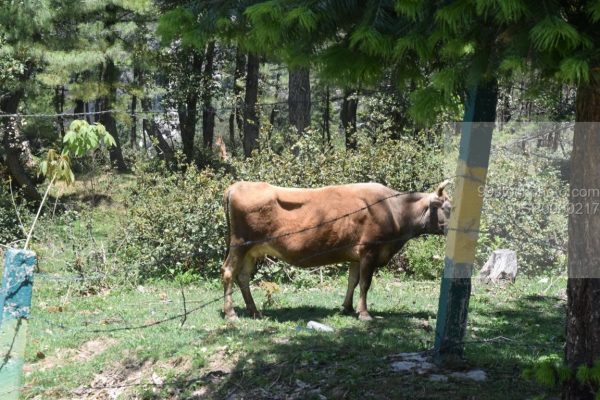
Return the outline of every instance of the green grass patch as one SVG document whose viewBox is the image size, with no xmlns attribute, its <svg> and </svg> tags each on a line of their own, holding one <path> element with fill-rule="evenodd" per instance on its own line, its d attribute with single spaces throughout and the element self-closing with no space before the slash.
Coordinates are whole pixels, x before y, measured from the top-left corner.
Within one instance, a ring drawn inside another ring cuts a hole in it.
<svg viewBox="0 0 600 400">
<path fill-rule="evenodd" d="M 174 284 L 160 283 L 129 289 L 113 289 L 91 295 L 76 295 L 79 284 L 41 279 L 35 283 L 35 295 L 26 358 L 28 362 L 24 398 L 40 396 L 44 399 L 99 396 L 100 392 L 116 394 L 124 398 L 224 398 L 233 394 L 246 398 L 348 398 L 352 399 L 411 398 L 421 399 L 442 398 L 530 398 L 546 391 L 534 383 L 521 378 L 521 373 L 541 355 L 560 351 L 564 341 L 564 280 L 552 283 L 522 279 L 506 287 L 475 285 L 471 299 L 466 348 L 467 365 L 484 369 L 488 375 L 488 382 L 478 383 L 451 379 L 444 383 L 432 383 L 427 376 L 399 374 L 391 370 L 388 356 L 407 351 L 426 351 L 433 345 L 439 288 L 439 282 L 399 282 L 386 273 L 375 277 L 368 301 L 376 321 L 366 323 L 338 312 L 345 290 L 345 279 L 327 279 L 312 289 L 283 285 L 269 304 L 263 290 L 257 286 L 252 289 L 258 304 L 263 306 L 264 320 L 246 318 L 240 293 L 236 289 L 234 299 L 241 318 L 235 323 L 228 323 L 221 318 L 221 288 L 217 282 L 183 287 L 187 310 L 209 303 L 190 314 L 182 326 L 183 301 L 182 288 Z M 321 333 L 305 329 L 308 320 L 315 320 L 334 327 L 335 333 Z M 171 317 L 177 317 L 170 321 L 143 328 L 136 326 L 152 324 Z"/>
</svg>

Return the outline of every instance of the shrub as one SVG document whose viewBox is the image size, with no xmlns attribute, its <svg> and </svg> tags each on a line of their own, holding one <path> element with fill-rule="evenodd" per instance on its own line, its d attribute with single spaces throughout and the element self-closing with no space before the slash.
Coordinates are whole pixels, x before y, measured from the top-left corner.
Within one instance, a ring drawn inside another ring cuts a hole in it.
<svg viewBox="0 0 600 400">
<path fill-rule="evenodd" d="M 126 242 L 121 250 L 121 258 L 137 271 L 140 278 L 173 276 L 192 270 L 214 275 L 224 256 L 226 228 L 225 217 L 221 202 L 223 192 L 229 183 L 228 179 L 209 170 L 199 171 L 191 166 L 185 173 L 164 175 L 156 172 L 140 174 L 131 197 L 128 201 L 129 214 L 120 238 Z"/>
<path fill-rule="evenodd" d="M 481 229 L 484 233 L 480 235 L 477 259 L 479 264 L 483 265 L 491 252 L 498 248 L 508 248 L 516 251 L 519 265 L 519 273 L 530 274 L 550 274 L 564 271 L 566 266 L 568 185 L 560 180 L 560 170 L 546 158 L 534 157 L 506 152 L 497 152 L 492 158 L 484 200 Z"/>
<path fill-rule="evenodd" d="M 444 257 L 444 253 L 445 239 L 441 236 L 427 236 L 417 239 L 410 240 L 405 246 L 403 252 L 408 264 L 405 270 L 406 275 L 411 278 L 417 280 L 430 280 L 442 277 L 444 265 L 443 261 Z"/>
<path fill-rule="evenodd" d="M 261 144 L 262 151 L 245 160 L 233 160 L 227 172 L 210 169 L 199 171 L 190 165 L 184 173 L 169 173 L 162 171 L 153 162 L 150 171 L 141 166 L 138 180 L 128 204 L 129 214 L 119 241 L 125 243 L 121 252 L 123 262 L 136 269 L 142 278 L 165 277 L 187 271 L 196 271 L 210 277 L 217 277 L 225 252 L 225 238 L 227 230 L 222 203 L 223 192 L 230 183 L 240 180 L 259 180 L 282 186 L 309 187 L 355 182 L 376 181 L 400 190 L 432 190 L 442 179 L 442 150 L 434 145 L 424 146 L 416 140 L 395 141 L 382 137 L 374 143 L 365 136 L 360 136 L 357 151 L 347 151 L 323 145 L 320 135 L 306 134 L 292 147 L 276 153 L 266 141 Z M 272 280 L 286 280 L 282 268 L 270 267 L 268 273 Z M 424 260 L 419 268 L 425 270 Z"/>
<path fill-rule="evenodd" d="M 7 245 L 11 244 L 20 239 L 24 239 L 25 235 L 21 227 L 21 222 L 26 230 L 30 221 L 30 210 L 27 204 L 13 184 L 13 193 L 11 194 L 8 172 L 3 170 L 0 165 L 0 244 Z"/>
<path fill-rule="evenodd" d="M 20 227 L 18 217 L 12 202 L 10 192 L 5 186 L 0 184 L 0 244 L 8 245 L 18 239 L 24 237 Z"/>
</svg>

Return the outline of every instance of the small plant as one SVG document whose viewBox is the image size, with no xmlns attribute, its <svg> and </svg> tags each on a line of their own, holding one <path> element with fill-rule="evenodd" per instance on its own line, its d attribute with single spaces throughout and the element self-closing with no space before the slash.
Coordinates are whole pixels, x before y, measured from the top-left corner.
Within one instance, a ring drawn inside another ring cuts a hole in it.
<svg viewBox="0 0 600 400">
<path fill-rule="evenodd" d="M 93 125 L 88 124 L 86 120 L 75 120 L 71 124 L 63 139 L 63 148 L 60 153 L 54 149 L 50 149 L 47 154 L 45 159 L 40 162 L 39 169 L 40 174 L 47 178 L 51 176 L 50 181 L 39 207 L 28 234 L 24 248 L 26 250 L 32 237 L 33 231 L 49 192 L 55 181 L 60 180 L 64 181 L 68 186 L 75 181 L 75 177 L 71 168 L 71 161 L 72 157 L 79 157 L 83 156 L 99 147 L 100 143 L 104 143 L 108 146 L 114 146 L 116 143 L 114 139 L 106 130 L 103 125 L 97 123 Z"/>
<path fill-rule="evenodd" d="M 596 394 L 595 398 L 600 400 L 600 391 L 598 390 L 600 385 L 600 359 L 597 359 L 592 366 L 584 365 L 580 365 L 575 372 L 567 366 L 558 354 L 552 354 L 552 355 L 540 357 L 534 366 L 523 371 L 523 377 L 527 379 L 533 380 L 542 385 L 552 389 L 560 386 L 572 379 L 577 380 L 581 385 L 589 387 L 592 392 Z"/>
<path fill-rule="evenodd" d="M 265 292 L 266 298 L 263 304 L 263 307 L 269 307 L 274 305 L 275 301 L 273 297 L 275 293 L 276 294 L 280 292 L 280 287 L 277 283 L 273 282 L 266 281 L 262 281 L 260 282 L 260 286 Z"/>
</svg>

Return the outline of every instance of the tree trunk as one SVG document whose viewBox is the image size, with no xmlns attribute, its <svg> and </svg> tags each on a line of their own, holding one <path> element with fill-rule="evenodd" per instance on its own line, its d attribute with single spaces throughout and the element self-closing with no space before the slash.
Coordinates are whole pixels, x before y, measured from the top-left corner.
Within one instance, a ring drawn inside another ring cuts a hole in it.
<svg viewBox="0 0 600 400">
<path fill-rule="evenodd" d="M 259 120 L 256 106 L 257 102 L 258 94 L 259 72 L 260 60 L 258 55 L 250 53 L 248 56 L 246 80 L 246 84 L 243 115 L 244 113 L 244 133 L 243 144 L 245 157 L 250 157 L 253 150 L 258 147 L 259 127 Z"/>
<path fill-rule="evenodd" d="M 597 193 L 590 193 L 592 189 L 600 188 L 600 112 L 600 80 L 594 80 L 588 84 L 578 87 L 576 102 L 576 120 L 571 161 L 570 206 L 573 211 L 569 213 L 568 226 L 569 235 L 568 252 L 568 267 L 566 339 L 565 357 L 567 365 L 574 371 L 581 365 L 591 365 L 600 358 L 600 272 L 600 259 L 597 252 L 600 247 L 600 222 L 598 206 L 600 198 Z M 563 394 L 565 399 L 594 399 L 594 394 L 590 385 L 582 385 L 573 379 L 566 383 Z M 582 195 L 587 188 L 587 196 Z"/>
<path fill-rule="evenodd" d="M 85 112 L 86 114 L 85 106 L 84 102 L 81 100 L 76 100 L 75 102 L 74 113 L 77 114 L 82 114 L 80 115 L 76 115 L 75 118 L 78 119 L 85 119 L 86 117 Z"/>
<path fill-rule="evenodd" d="M 275 104 L 274 104 L 269 117 L 269 121 L 271 126 L 270 132 L 273 130 L 276 118 L 279 113 L 279 104 L 278 99 L 279 95 L 280 85 L 281 72 L 278 70 L 276 74 L 276 76 L 274 86 L 274 92 Z"/>
<path fill-rule="evenodd" d="M 300 136 L 306 128 L 310 126 L 311 91 L 310 88 L 310 68 L 296 68 L 289 70 L 289 91 L 288 98 L 289 120 L 290 124 L 295 127 Z"/>
<path fill-rule="evenodd" d="M 153 117 L 147 114 L 142 121 L 142 127 L 144 134 L 148 133 L 149 137 L 155 139 L 158 152 L 157 150 L 158 157 L 172 163 L 174 159 L 174 152 L 160 131 Z M 146 113 L 151 111 L 151 102 L 149 98 L 143 98 L 141 101 L 142 110 Z"/>
<path fill-rule="evenodd" d="M 324 106 L 323 117 L 323 126 L 324 138 L 327 145 L 331 145 L 330 124 L 330 90 L 328 85 L 325 90 L 324 102 L 325 102 Z"/>
<path fill-rule="evenodd" d="M 28 174 L 23 164 L 22 157 L 22 149 L 26 140 L 21 135 L 16 118 L 0 118 L 0 125 L 3 131 L 2 143 L 4 148 L 5 156 L 4 162 L 8 169 L 11 176 L 19 187 L 21 188 L 26 199 L 32 201 L 37 202 L 41 201 L 41 197 L 33 181 Z M 3 97 L 0 101 L 0 111 L 4 113 L 11 114 L 17 113 L 20 100 L 22 96 L 22 91 L 19 91 Z"/>
<path fill-rule="evenodd" d="M 189 88 L 185 101 L 178 105 L 178 110 L 180 130 L 183 149 L 186 159 L 188 163 L 192 162 L 194 157 L 194 144 L 196 131 L 197 117 L 197 108 L 199 96 L 199 88 L 194 85 L 194 87 Z M 193 74 L 200 74 L 202 66 L 202 57 L 194 50 L 192 52 L 191 59 Z"/>
<path fill-rule="evenodd" d="M 137 147 L 137 117 L 136 113 L 137 105 L 138 100 L 136 95 L 133 93 L 131 101 L 131 113 L 132 123 L 130 137 L 130 144 L 133 150 Z M 139 75 L 140 73 L 138 68 L 134 68 L 133 75 L 134 83 L 139 84 Z"/>
<path fill-rule="evenodd" d="M 344 92 L 343 100 L 340 111 L 340 118 L 343 130 L 344 130 L 345 136 L 346 149 L 356 149 L 356 140 L 355 135 L 357 123 L 357 118 L 356 118 L 358 102 L 357 92 L 347 88 Z"/>
<path fill-rule="evenodd" d="M 231 146 L 231 154 L 235 156 L 236 142 L 235 134 L 236 126 L 241 138 L 242 137 L 243 119 L 242 113 L 240 111 L 240 95 L 242 90 L 242 86 L 239 81 L 244 76 L 244 68 L 246 60 L 245 54 L 238 48 L 236 51 L 236 56 L 233 80 L 233 106 L 229 118 L 229 135 Z"/>
<path fill-rule="evenodd" d="M 205 67 L 203 77 L 203 114 L 202 118 L 203 140 L 203 144 L 204 148 L 212 148 L 214 139 L 215 117 L 216 109 L 212 106 L 213 76 L 213 63 L 215 51 L 215 42 L 211 41 L 207 46 L 205 57 Z"/>
<path fill-rule="evenodd" d="M 57 86 L 55 89 L 54 103 L 55 109 L 55 114 L 61 114 L 64 112 L 65 96 L 65 86 Z M 64 116 L 58 116 L 57 119 L 58 130 L 60 138 L 63 138 L 65 134 L 64 120 Z"/>
<path fill-rule="evenodd" d="M 83 103 L 82 101 L 85 111 L 81 111 L 86 113 L 85 118 L 88 123 L 88 124 L 92 124 L 92 122 L 97 122 L 98 118 L 98 114 L 95 114 L 93 117 L 90 113 L 90 106 L 91 102 L 87 102 Z M 97 100 L 94 104 L 98 104 Z M 94 111 L 97 111 L 97 108 L 95 108 Z"/>
<path fill-rule="evenodd" d="M 111 147 L 109 150 L 110 160 L 116 167 L 119 172 L 124 172 L 128 170 L 128 168 L 123 157 L 121 144 L 117 128 L 116 120 L 112 112 L 100 114 L 99 121 L 104 125 L 106 129 L 114 138 L 116 145 Z M 103 98 L 102 104 L 103 106 L 102 111 L 112 110 L 115 107 L 117 94 L 117 85 L 119 78 L 119 72 L 113 61 L 109 59 L 106 63 L 106 65 L 103 76 L 103 80 L 108 86 L 109 93 Z"/>
</svg>

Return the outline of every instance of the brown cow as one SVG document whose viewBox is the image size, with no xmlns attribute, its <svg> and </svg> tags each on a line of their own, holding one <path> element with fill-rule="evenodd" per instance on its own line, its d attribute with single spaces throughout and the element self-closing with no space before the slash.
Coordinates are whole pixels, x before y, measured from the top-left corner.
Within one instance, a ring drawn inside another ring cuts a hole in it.
<svg viewBox="0 0 600 400">
<path fill-rule="evenodd" d="M 348 287 L 343 306 L 344 312 L 353 313 L 353 292 L 360 282 L 360 297 L 357 310 L 360 320 L 371 320 L 367 307 L 367 294 L 374 270 L 378 267 L 386 264 L 403 246 L 410 239 L 425 234 L 444 234 L 451 210 L 450 199 L 444 190 L 449 181 L 444 181 L 433 193 L 406 193 L 398 192 L 377 183 L 364 183 L 309 189 L 285 188 L 273 186 L 262 182 L 239 182 L 232 185 L 225 191 L 224 204 L 229 226 L 229 251 L 221 270 L 224 289 L 224 314 L 227 319 L 237 318 L 231 300 L 234 279 L 240 288 L 249 313 L 256 318 L 260 316 L 250 292 L 250 278 L 259 259 L 267 255 L 273 256 L 290 264 L 302 267 L 311 267 L 350 261 Z"/>
</svg>

